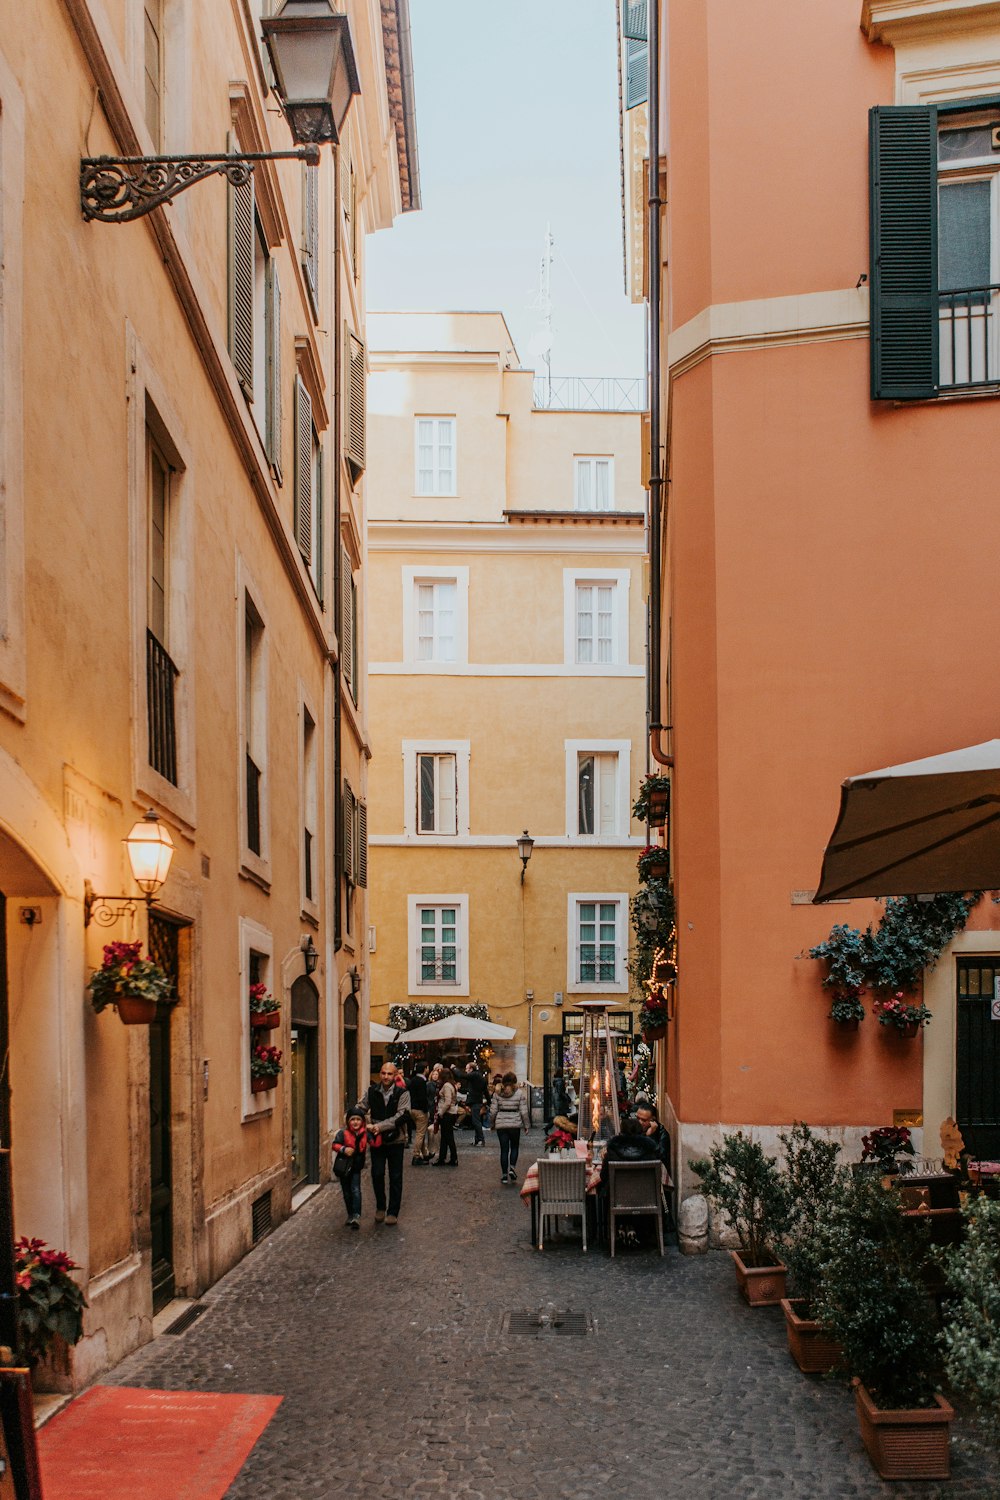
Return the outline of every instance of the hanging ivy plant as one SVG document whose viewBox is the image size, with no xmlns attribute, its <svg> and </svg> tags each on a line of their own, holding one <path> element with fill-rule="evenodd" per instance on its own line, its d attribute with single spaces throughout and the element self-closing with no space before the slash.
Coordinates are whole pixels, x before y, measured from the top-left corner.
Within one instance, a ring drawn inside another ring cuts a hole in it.
<svg viewBox="0 0 1000 1500">
<path fill-rule="evenodd" d="M 652 978 L 655 958 L 658 950 L 664 950 L 674 959 L 676 951 L 675 906 L 672 884 L 667 880 L 651 877 L 642 883 L 630 904 L 630 921 L 635 935 L 628 964 L 635 995 L 644 1002 L 648 999 L 647 981 Z"/>
<path fill-rule="evenodd" d="M 808 950 L 808 956 L 827 965 L 822 987 L 829 992 L 832 1002 L 830 1017 L 840 1021 L 864 1015 L 861 997 L 866 990 L 877 997 L 915 992 L 926 969 L 933 968 L 947 944 L 965 927 L 969 916 L 983 893 L 977 891 L 968 896 L 950 893 L 937 895 L 930 901 L 921 901 L 914 897 L 887 897 L 884 911 L 877 925 L 862 930 L 838 923 L 831 930 L 828 938 Z"/>
</svg>

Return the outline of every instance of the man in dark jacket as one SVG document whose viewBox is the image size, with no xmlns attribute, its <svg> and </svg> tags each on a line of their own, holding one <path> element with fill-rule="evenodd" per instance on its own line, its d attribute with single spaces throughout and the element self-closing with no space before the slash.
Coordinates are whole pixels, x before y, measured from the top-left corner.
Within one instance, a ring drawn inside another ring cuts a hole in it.
<svg viewBox="0 0 1000 1500">
<path fill-rule="evenodd" d="M 660 1152 L 655 1142 L 646 1136 L 640 1123 L 634 1117 L 627 1117 L 622 1120 L 619 1133 L 608 1140 L 601 1167 L 601 1183 L 604 1187 L 607 1183 L 609 1162 L 630 1162 L 661 1161 Z"/>
<path fill-rule="evenodd" d="M 465 1096 L 466 1103 L 471 1113 L 471 1121 L 474 1132 L 474 1146 L 485 1146 L 482 1118 L 483 1110 L 487 1095 L 487 1081 L 474 1062 L 468 1062 L 464 1076 L 459 1082 L 459 1089 Z"/>
<path fill-rule="evenodd" d="M 669 1134 L 660 1122 L 654 1105 L 646 1103 L 637 1106 L 636 1117 L 646 1138 L 655 1145 L 663 1165 L 670 1171 L 671 1165 L 671 1146 Z"/>
<path fill-rule="evenodd" d="M 430 1099 L 427 1078 L 427 1062 L 419 1062 L 407 1082 L 410 1099 L 410 1113 L 414 1126 L 412 1162 L 414 1166 L 426 1164 L 430 1159 L 427 1142 L 427 1138 L 430 1109 Z"/>
<path fill-rule="evenodd" d="M 363 1103 L 369 1131 L 372 1181 L 376 1205 L 375 1221 L 395 1225 L 398 1221 L 402 1192 L 404 1157 L 406 1149 L 406 1128 L 409 1117 L 410 1097 L 408 1089 L 399 1081 L 395 1064 L 387 1061 L 381 1067 L 378 1083 L 370 1087 Z M 389 1175 L 389 1193 L 387 1206 L 385 1188 L 386 1167 Z"/>
</svg>

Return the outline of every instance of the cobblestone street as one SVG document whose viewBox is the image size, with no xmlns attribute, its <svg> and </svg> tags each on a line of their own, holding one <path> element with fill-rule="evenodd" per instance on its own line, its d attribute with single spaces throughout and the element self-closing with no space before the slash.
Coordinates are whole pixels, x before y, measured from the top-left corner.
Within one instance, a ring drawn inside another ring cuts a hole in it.
<svg viewBox="0 0 1000 1500">
<path fill-rule="evenodd" d="M 860 1443 L 852 1400 L 841 1386 L 798 1373 L 787 1352 L 780 1309 L 749 1310 L 737 1296 L 730 1259 L 721 1253 L 686 1259 L 669 1247 L 665 1261 L 645 1251 L 609 1259 L 601 1248 L 584 1256 L 570 1239 L 540 1255 L 529 1246 L 529 1214 L 514 1188 L 500 1188 L 495 1142 L 473 1151 L 463 1137 L 458 1170 L 407 1170 L 399 1228 L 375 1226 L 368 1180 L 361 1234 L 345 1232 L 340 1191 L 326 1187 L 205 1297 L 209 1310 L 182 1336 L 162 1336 L 118 1368 L 104 1383 L 283 1395 L 284 1401 L 228 1495 L 234 1500 L 385 1495 L 448 1500 L 647 1500 L 692 1494 L 776 1500 L 933 1495 L 986 1497 L 1000 1494 L 996 1468 L 959 1424 L 954 1438 L 952 1483 L 885 1486 L 875 1478 Z M 589 1314 L 596 1328 L 587 1337 L 509 1337 L 501 1330 L 505 1312 L 551 1307 Z M 538 1152 L 522 1149 L 521 1170 Z"/>
</svg>

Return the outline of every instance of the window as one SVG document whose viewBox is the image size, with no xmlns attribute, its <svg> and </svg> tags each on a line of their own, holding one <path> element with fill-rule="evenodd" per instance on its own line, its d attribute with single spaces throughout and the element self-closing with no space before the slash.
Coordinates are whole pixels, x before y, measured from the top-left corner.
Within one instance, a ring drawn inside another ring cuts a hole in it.
<svg viewBox="0 0 1000 1500">
<path fill-rule="evenodd" d="M 409 897 L 408 929 L 410 941 L 408 972 L 410 992 L 446 995 L 468 995 L 468 896 L 429 895 Z"/>
<path fill-rule="evenodd" d="M 178 784 L 177 742 L 175 708 L 175 685 L 179 672 L 168 652 L 169 641 L 171 468 L 153 432 L 147 424 L 146 433 L 147 532 L 147 606 L 146 663 L 148 754 L 150 766 L 174 786 Z"/>
<path fill-rule="evenodd" d="M 404 660 L 426 670 L 447 670 L 468 661 L 468 615 L 469 569 L 465 567 L 448 569 L 404 567 L 402 571 L 404 606 Z"/>
<path fill-rule="evenodd" d="M 588 671 L 599 671 L 628 666 L 628 602 L 629 574 L 627 570 L 602 571 L 586 569 L 564 571 L 565 661 Z"/>
<path fill-rule="evenodd" d="M 317 733 L 315 719 L 303 703 L 302 710 L 302 809 L 303 832 L 302 853 L 302 904 L 305 911 L 318 915 L 317 846 L 316 836 L 318 823 Z"/>
<path fill-rule="evenodd" d="M 357 214 L 357 177 L 354 166 L 349 143 L 346 139 L 342 139 L 339 149 L 341 190 L 341 198 L 348 252 L 353 278 L 357 280 L 358 270 L 358 250 L 359 240 Z"/>
<path fill-rule="evenodd" d="M 279 478 L 281 459 L 281 299 L 277 269 L 271 258 L 263 223 L 257 211 L 253 177 L 246 184 L 229 189 L 229 353 L 273 472 Z M 229 138 L 232 151 L 241 149 L 234 135 Z"/>
<path fill-rule="evenodd" d="M 402 746 L 404 782 L 404 829 L 407 836 L 426 839 L 451 838 L 469 833 L 469 789 L 470 741 L 424 741 L 404 740 Z"/>
<path fill-rule="evenodd" d="M 354 937 L 354 894 L 356 889 L 367 887 L 367 868 L 368 846 L 366 804 L 357 798 L 348 780 L 344 779 L 341 796 L 341 823 L 340 870 L 344 895 L 344 933 L 349 939 Z"/>
<path fill-rule="evenodd" d="M 565 743 L 566 769 L 566 834 L 571 839 L 624 841 L 628 837 L 630 828 L 630 802 L 629 798 L 631 743 L 627 740 L 576 741 L 568 739 Z"/>
<path fill-rule="evenodd" d="M 155 148 L 159 153 L 163 144 L 162 120 L 163 71 L 163 0 L 144 0 L 144 49 L 145 121 Z"/>
<path fill-rule="evenodd" d="M 258 1031 L 250 1027 L 249 990 L 252 984 L 263 983 L 269 991 L 274 992 L 275 978 L 272 935 L 265 929 L 251 919 L 239 918 L 240 963 L 238 1009 L 241 1020 L 242 1051 L 242 1119 L 246 1122 L 261 1114 L 270 1114 L 278 1096 L 271 1092 L 252 1093 L 250 1063 L 253 1047 L 259 1043 L 269 1045 L 276 1040 L 276 1034 Z"/>
<path fill-rule="evenodd" d="M 581 511 L 609 511 L 614 507 L 613 460 L 610 456 L 577 456 L 574 462 L 574 508 Z"/>
<path fill-rule="evenodd" d="M 244 850 L 244 860 L 255 873 L 262 874 L 267 851 L 267 679 L 266 634 L 263 619 L 250 595 L 247 591 L 244 595 L 242 680 L 243 694 L 242 710 L 244 782 L 242 846 Z"/>
<path fill-rule="evenodd" d="M 351 555 L 343 546 L 341 552 L 341 610 L 339 638 L 343 675 L 353 701 L 357 704 L 359 699 L 358 592 Z"/>
<path fill-rule="evenodd" d="M 417 417 L 415 427 L 416 457 L 416 475 L 415 488 L 417 496 L 454 496 L 456 492 L 456 422 L 454 417 Z"/>
<path fill-rule="evenodd" d="M 943 392 L 1000 384 L 1000 328 L 997 315 L 1000 285 L 1000 99 L 988 104 L 879 106 L 870 113 L 872 252 L 871 333 L 872 397 L 886 399 L 929 399 Z"/>
<path fill-rule="evenodd" d="M 417 658 L 422 661 L 455 662 L 455 633 L 456 585 L 453 581 L 424 582 L 417 585 Z"/>
<path fill-rule="evenodd" d="M 313 406 L 310 394 L 302 378 L 296 376 L 295 430 L 295 466 L 293 527 L 297 544 L 321 604 L 324 597 L 323 553 L 324 491 L 322 444 L 313 422 Z"/>
<path fill-rule="evenodd" d="M 648 13 L 647 0 L 624 0 L 622 7 L 622 25 L 625 83 L 625 108 L 629 110 L 648 101 Z"/>
<path fill-rule="evenodd" d="M 625 941 L 625 914 L 627 910 L 626 894 L 578 893 L 569 895 L 569 949 L 568 986 L 571 991 L 597 992 L 601 991 L 622 992 L 627 990 L 627 979 Z"/>
<path fill-rule="evenodd" d="M 319 197 L 320 167 L 304 163 L 303 170 L 303 214 L 302 263 L 314 314 L 318 317 L 319 309 Z"/>
</svg>

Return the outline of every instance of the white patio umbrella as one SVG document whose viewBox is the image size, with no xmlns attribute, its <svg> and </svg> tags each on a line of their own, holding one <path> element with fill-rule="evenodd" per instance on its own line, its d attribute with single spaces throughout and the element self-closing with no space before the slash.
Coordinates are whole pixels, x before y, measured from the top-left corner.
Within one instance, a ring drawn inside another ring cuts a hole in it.
<svg viewBox="0 0 1000 1500">
<path fill-rule="evenodd" d="M 856 897 L 929 894 L 1000 889 L 1000 740 L 996 740 L 853 777 L 843 781 L 839 818 L 825 853 L 816 902 Z"/>
<path fill-rule="evenodd" d="M 459 1012 L 453 1015 L 400 1034 L 406 1042 L 438 1041 L 464 1039 L 472 1040 L 511 1039 L 516 1035 L 516 1029 L 465 1015 Z"/>
<path fill-rule="evenodd" d="M 396 1029 L 374 1022 L 370 1022 L 370 1037 L 371 1041 L 393 1042 L 400 1036 L 400 1032 Z"/>
</svg>

